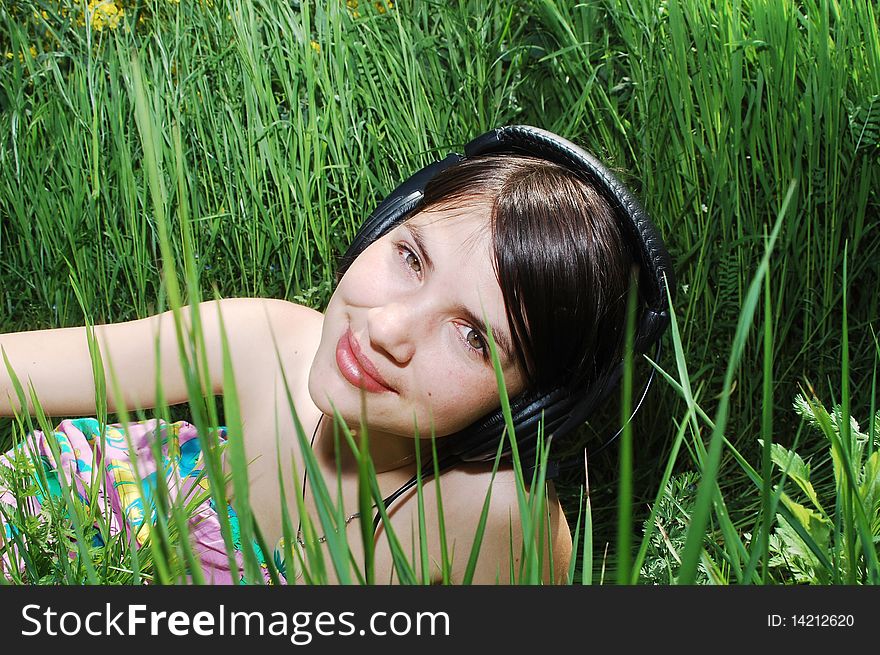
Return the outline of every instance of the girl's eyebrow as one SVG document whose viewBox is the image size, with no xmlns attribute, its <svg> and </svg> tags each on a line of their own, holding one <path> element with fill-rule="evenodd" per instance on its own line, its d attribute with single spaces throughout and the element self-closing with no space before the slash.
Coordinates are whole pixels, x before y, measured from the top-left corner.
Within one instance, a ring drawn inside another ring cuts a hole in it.
<svg viewBox="0 0 880 655">
<path fill-rule="evenodd" d="M 428 269 L 433 270 L 434 266 L 426 247 L 424 237 L 419 227 L 409 222 L 403 225 L 411 235 Z M 492 335 L 506 363 L 507 362 L 513 361 L 512 351 L 509 339 L 504 332 L 495 325 L 490 323 Z M 482 331 L 483 334 L 489 334 L 485 322 L 467 307 L 460 306 L 459 311 L 465 319 L 467 321 Z"/>
</svg>

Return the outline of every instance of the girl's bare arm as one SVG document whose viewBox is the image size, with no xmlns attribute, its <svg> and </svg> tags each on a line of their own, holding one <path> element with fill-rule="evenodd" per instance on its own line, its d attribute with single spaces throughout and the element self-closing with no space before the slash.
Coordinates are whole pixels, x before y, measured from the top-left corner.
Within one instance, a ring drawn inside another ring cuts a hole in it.
<svg viewBox="0 0 880 655">
<path fill-rule="evenodd" d="M 160 374 L 162 391 L 168 404 L 184 402 L 188 396 L 173 315 L 169 312 L 134 321 L 96 326 L 94 332 L 103 362 L 109 411 L 115 411 L 123 404 L 128 409 L 153 407 L 157 404 L 156 379 Z M 26 392 L 29 384 L 33 385 L 39 402 L 45 413 L 51 416 L 92 414 L 96 411 L 95 384 L 86 328 L 75 327 L 4 334 L 0 334 L 0 346 Z M 248 363 L 267 348 L 274 349 L 270 334 L 280 335 L 298 311 L 311 311 L 281 300 L 245 298 L 203 302 L 199 307 L 209 377 L 210 393 L 222 393 L 223 370 L 222 366 L 221 315 L 236 373 L 247 375 Z M 21 407 L 5 362 L 0 357 L 0 415 L 11 415 Z M 192 309 L 185 306 L 182 310 L 183 323 L 188 332 L 192 324 Z M 122 398 L 115 398 L 113 376 L 122 392 Z M 186 352 L 191 356 L 188 336 L 184 337 Z M 28 412 L 34 411 L 28 397 Z"/>
</svg>

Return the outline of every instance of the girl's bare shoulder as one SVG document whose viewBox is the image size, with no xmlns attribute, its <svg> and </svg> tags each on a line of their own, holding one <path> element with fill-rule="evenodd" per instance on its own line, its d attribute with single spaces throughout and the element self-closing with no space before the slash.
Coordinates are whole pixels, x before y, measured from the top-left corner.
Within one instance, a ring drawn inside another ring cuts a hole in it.
<svg viewBox="0 0 880 655">
<path fill-rule="evenodd" d="M 319 328 L 323 321 L 323 314 L 309 307 L 285 300 L 276 298 L 239 297 L 223 299 L 220 303 L 222 304 L 224 313 L 228 311 L 234 312 L 238 315 L 246 315 L 256 318 L 262 315 L 274 321 L 279 320 L 285 321 L 290 328 L 300 327 L 305 329 L 317 327 Z"/>
<path fill-rule="evenodd" d="M 283 371 L 285 375 L 295 386 L 304 384 L 304 378 L 320 342 L 323 320 L 322 314 L 310 308 L 280 299 L 264 298 L 232 298 L 221 300 L 218 309 L 228 337 L 236 378 L 248 384 L 255 384 L 260 388 L 267 381 L 272 381 Z"/>
<path fill-rule="evenodd" d="M 287 348 L 292 346 L 297 350 L 312 352 L 319 342 L 323 323 L 323 314 L 306 306 L 280 299 L 270 298 L 230 298 L 222 301 L 222 311 L 225 320 L 228 315 L 234 323 L 238 325 L 244 335 L 249 335 L 256 341 L 250 345 L 273 347 L 273 341 L 282 344 Z M 273 339 L 267 343 L 260 343 L 259 338 L 268 335 Z"/>
<path fill-rule="evenodd" d="M 274 309 L 278 320 L 287 337 L 283 343 L 288 357 L 294 360 L 306 376 L 319 345 L 322 333 L 324 314 L 308 307 L 287 301 L 277 300 Z"/>
<path fill-rule="evenodd" d="M 493 476 L 491 465 L 479 464 L 466 464 L 455 468 L 441 476 L 443 505 L 453 509 L 461 520 L 452 522 L 452 532 L 469 544 L 473 536 L 473 530 L 480 520 L 486 498 L 490 497 L 481 552 L 485 552 L 486 559 L 482 573 L 477 575 L 476 582 L 491 582 L 499 572 L 505 572 L 510 569 L 502 564 L 509 562 L 511 535 L 515 540 L 521 540 L 521 501 L 529 502 L 528 479 L 524 488 L 518 489 L 516 474 L 512 468 L 500 468 Z M 549 539 L 540 540 L 549 546 L 544 558 L 545 565 L 544 582 L 559 582 L 568 568 L 572 549 L 570 529 L 552 482 L 548 482 L 544 499 L 545 511 L 541 529 Z"/>
<path fill-rule="evenodd" d="M 522 489 L 525 494 L 521 495 L 515 472 L 511 467 L 501 467 L 493 475 L 491 464 L 475 463 L 467 463 L 456 467 L 443 474 L 440 479 L 443 497 L 455 498 L 460 511 L 467 511 L 478 517 L 483 510 L 484 501 L 489 496 L 489 523 L 496 523 L 506 531 L 511 521 L 519 524 L 519 506 L 521 497 L 528 501 L 528 479 Z M 556 498 L 554 493 L 551 498 L 547 497 L 547 505 L 556 504 Z"/>
</svg>

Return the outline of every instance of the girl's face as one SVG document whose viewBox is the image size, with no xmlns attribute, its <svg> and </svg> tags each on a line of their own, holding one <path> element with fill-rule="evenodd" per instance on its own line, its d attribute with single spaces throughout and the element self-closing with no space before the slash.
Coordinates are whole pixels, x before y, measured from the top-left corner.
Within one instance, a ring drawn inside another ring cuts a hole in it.
<svg viewBox="0 0 880 655">
<path fill-rule="evenodd" d="M 462 429 L 499 405 L 498 387 L 490 356 L 484 316 L 490 321 L 509 396 L 522 392 L 525 378 L 515 362 L 501 291 L 495 276 L 489 229 L 489 205 L 483 201 L 466 208 L 422 212 L 370 245 L 352 264 L 337 287 L 326 310 L 320 344 L 309 375 L 309 392 L 315 404 L 328 415 L 334 407 L 352 427 L 360 421 L 362 395 L 370 430 L 411 437 L 417 423 L 420 435 L 447 435 Z"/>
</svg>

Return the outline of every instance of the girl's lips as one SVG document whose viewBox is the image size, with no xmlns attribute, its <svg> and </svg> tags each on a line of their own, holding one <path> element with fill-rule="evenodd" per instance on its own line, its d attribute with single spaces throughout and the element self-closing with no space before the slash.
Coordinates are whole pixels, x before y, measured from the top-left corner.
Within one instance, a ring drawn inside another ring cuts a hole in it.
<svg viewBox="0 0 880 655">
<path fill-rule="evenodd" d="M 338 368 L 345 379 L 353 385 L 366 391 L 377 393 L 394 391 L 385 382 L 373 364 L 362 353 L 357 343 L 352 337 L 351 331 L 349 328 L 339 339 L 336 349 L 336 360 Z"/>
</svg>

